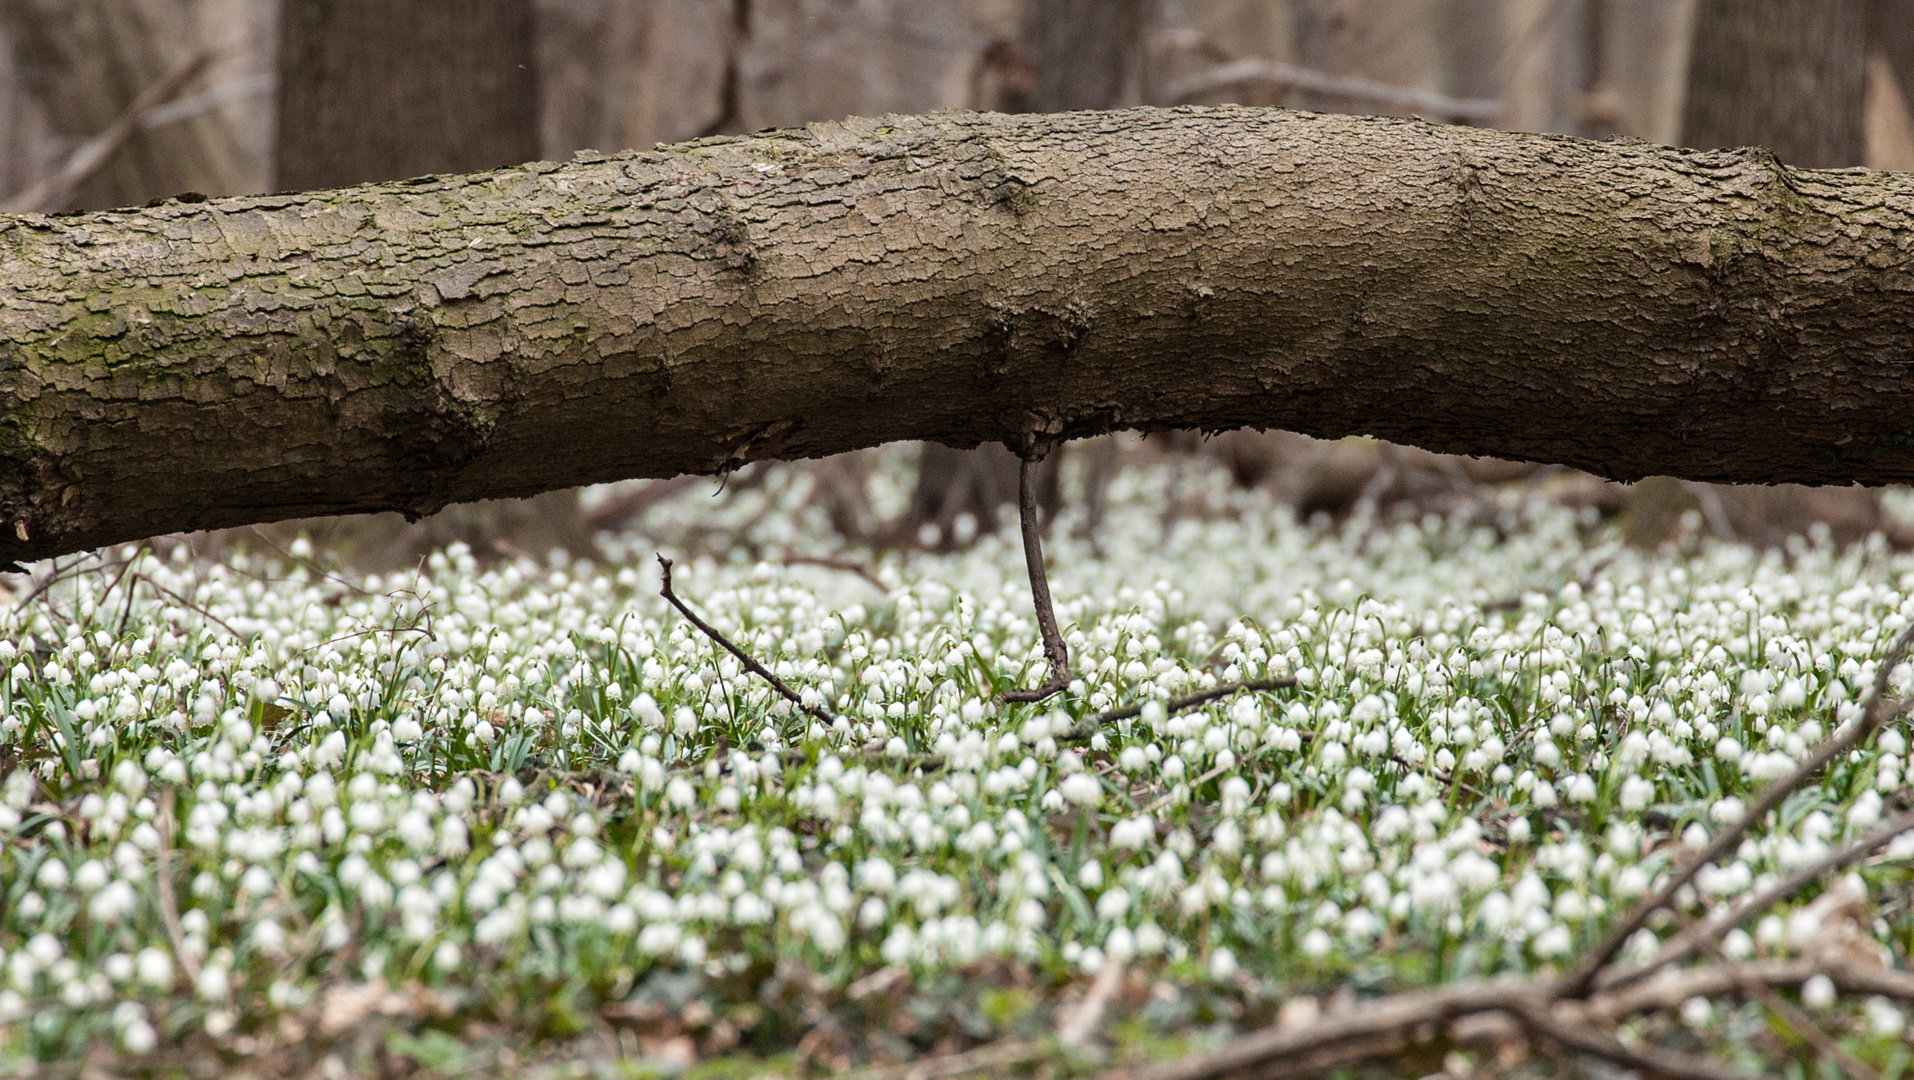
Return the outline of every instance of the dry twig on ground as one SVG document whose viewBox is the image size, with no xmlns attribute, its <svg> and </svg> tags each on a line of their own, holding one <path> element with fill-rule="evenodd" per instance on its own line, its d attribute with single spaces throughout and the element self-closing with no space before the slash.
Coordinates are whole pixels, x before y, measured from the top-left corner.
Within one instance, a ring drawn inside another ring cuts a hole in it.
<svg viewBox="0 0 1914 1080">
<path fill-rule="evenodd" d="M 732 654 L 747 670 L 765 680 L 783 697 L 804 712 L 827 724 L 834 722 L 836 718 L 823 708 L 806 704 L 800 695 L 781 679 L 691 610 L 672 590 L 672 561 L 660 554 L 656 557 L 661 566 L 661 595 L 705 636 Z"/>
<path fill-rule="evenodd" d="M 1914 975 L 1824 950 L 1796 959 L 1736 964 L 1721 954 L 1714 938 L 1837 868 L 1852 864 L 1914 827 L 1914 812 L 1896 817 L 1711 918 L 1688 925 L 1647 962 L 1619 970 L 1613 964 L 1623 945 L 1702 868 L 1735 848 L 1750 829 L 1836 758 L 1858 746 L 1911 702 L 1889 697 L 1891 677 L 1914 645 L 1914 627 L 1909 627 L 1882 660 L 1864 714 L 1817 745 L 1793 772 L 1765 788 L 1739 820 L 1726 826 L 1623 917 L 1569 974 L 1460 984 L 1381 997 L 1310 1025 L 1269 1027 L 1239 1038 L 1217 1051 L 1139 1070 L 1119 1069 L 1107 1074 L 1108 1080 L 1215 1080 L 1250 1075 L 1262 1080 L 1312 1076 L 1338 1067 L 1394 1055 L 1406 1047 L 1466 1028 L 1507 1038 L 1522 1029 L 1567 1051 L 1594 1056 L 1619 1066 L 1686 1080 L 1745 1080 L 1745 1075 L 1716 1062 L 1648 1045 L 1624 1043 L 1601 1028 L 1630 1016 L 1671 1011 L 1692 998 L 1740 994 L 1771 1007 L 1805 1040 L 1856 1076 L 1872 1075 L 1872 1068 L 1852 1056 L 1810 1017 L 1775 994 L 1775 987 L 1799 986 L 1810 977 L 1824 974 L 1844 993 L 1914 1002 Z M 1699 951 L 1711 953 L 1715 963 L 1678 971 L 1667 966 Z"/>
</svg>

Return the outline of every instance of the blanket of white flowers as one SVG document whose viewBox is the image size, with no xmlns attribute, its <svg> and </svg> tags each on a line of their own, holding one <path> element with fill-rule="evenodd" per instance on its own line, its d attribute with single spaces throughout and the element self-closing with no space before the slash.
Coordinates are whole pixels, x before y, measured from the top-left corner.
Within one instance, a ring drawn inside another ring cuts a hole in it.
<svg viewBox="0 0 1914 1080">
<path fill-rule="evenodd" d="M 1397 989 L 1568 964 L 1689 845 L 1699 845 L 1827 732 L 1855 717 L 1887 645 L 1914 614 L 1914 560 L 1869 543 L 1842 550 L 1809 539 L 1767 552 L 1703 540 L 1645 553 L 1575 512 L 1512 498 L 1451 518 L 1309 526 L 1256 496 L 1159 467 L 1124 473 L 1093 545 L 1066 513 L 1047 551 L 1076 681 L 1043 705 L 1000 705 L 995 692 L 1046 675 L 1014 528 L 953 555 L 890 555 L 855 569 L 791 556 L 873 559 L 833 549 L 797 471 L 712 511 L 700 497 L 669 505 L 595 564 L 519 560 L 484 569 L 458 547 L 398 575 L 363 576 L 315 563 L 308 546 L 201 561 L 146 545 L 17 578 L 0 657 L 0 1067 L 55 1060 L 134 1061 L 178 1053 L 333 1055 L 355 1070 L 380 1053 L 443 1062 L 486 1031 L 572 1037 L 665 1016 L 666 1035 L 609 1044 L 666 1072 L 739 1044 L 771 1054 L 801 1044 L 820 1007 L 771 1023 L 770 982 L 841 1002 L 878 983 L 895 998 L 952 973 L 1046 995 L 1120 962 L 1161 989 L 1128 1013 L 1173 1028 L 1243 1025 L 1300 992 Z M 1680 898 L 1695 917 L 1811 861 L 1905 803 L 1906 721 L 1896 721 L 1801 790 Z M 1914 835 L 1904 835 L 1846 875 L 1866 900 L 1862 931 L 1891 967 L 1907 966 Z M 1790 993 L 1859 1055 L 1896 1071 L 1908 1062 L 1901 1008 L 1884 996 L 1849 1002 L 1817 984 Z M 654 546 L 679 557 L 675 591 L 837 722 L 803 714 L 678 617 L 659 596 Z M 1786 956 L 1812 935 L 1811 889 L 1720 941 L 1726 958 Z M 897 1025 L 899 1053 L 988 1041 L 1015 1024 L 995 997 L 968 1020 Z M 1696 999 L 1679 1013 L 1692 1045 L 1743 1045 L 1766 1021 L 1733 1001 Z M 1297 683 L 1169 716 L 1159 702 L 1223 682 L 1287 676 Z M 1083 742 L 1060 739 L 1079 718 L 1128 702 L 1157 702 Z M 1200 511 L 1164 520 L 1169 485 L 1196 486 Z M 727 528 L 718 555 L 686 555 L 685 538 Z M 1641 955 L 1677 928 L 1664 919 L 1629 943 Z"/>
</svg>

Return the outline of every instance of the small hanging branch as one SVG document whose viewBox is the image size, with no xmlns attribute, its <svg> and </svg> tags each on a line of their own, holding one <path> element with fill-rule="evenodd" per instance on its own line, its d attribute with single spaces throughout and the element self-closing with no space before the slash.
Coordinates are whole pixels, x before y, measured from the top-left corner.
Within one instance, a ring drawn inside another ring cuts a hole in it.
<svg viewBox="0 0 1914 1080">
<path fill-rule="evenodd" d="M 1064 690 L 1070 683 L 1068 648 L 1058 628 L 1043 559 L 1034 477 L 1035 467 L 1045 454 L 1041 450 L 1023 457 L 1021 464 L 1019 484 L 1020 493 L 1019 504 L 1023 548 L 1040 633 L 1050 671 L 1049 679 L 1038 688 L 1005 690 L 998 695 L 1001 701 L 1017 703 L 1030 703 L 1044 700 Z"/>
</svg>

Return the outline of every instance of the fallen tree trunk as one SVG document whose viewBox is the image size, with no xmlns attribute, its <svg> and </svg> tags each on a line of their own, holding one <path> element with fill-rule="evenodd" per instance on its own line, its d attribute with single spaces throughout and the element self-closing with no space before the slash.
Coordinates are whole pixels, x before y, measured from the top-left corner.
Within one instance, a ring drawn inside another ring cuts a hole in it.
<svg viewBox="0 0 1914 1080">
<path fill-rule="evenodd" d="M 816 456 L 903 439 L 1025 447 L 1117 429 L 1279 427 L 1330 437 L 1362 432 L 1435 450 L 1565 463 L 1624 480 L 1662 472 L 1699 480 L 1887 483 L 1914 479 L 1914 176 L 1787 169 L 1763 151 L 1706 152 L 1280 110 L 1186 108 L 1032 116 L 957 113 L 849 121 L 621 155 L 311 193 L 173 203 L 138 211 L 0 220 L 0 559 L 23 560 L 164 532 L 363 510 L 427 514 L 449 503 L 629 477 L 719 472 L 756 459 Z"/>
</svg>

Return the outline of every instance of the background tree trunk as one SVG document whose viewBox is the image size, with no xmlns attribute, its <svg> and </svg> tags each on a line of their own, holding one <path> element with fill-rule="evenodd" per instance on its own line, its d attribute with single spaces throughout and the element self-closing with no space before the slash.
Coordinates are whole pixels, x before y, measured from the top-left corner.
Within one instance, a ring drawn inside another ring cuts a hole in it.
<svg viewBox="0 0 1914 1080">
<path fill-rule="evenodd" d="M 1147 72 L 1144 38 L 1155 19 L 1157 0 L 1029 0 L 1012 66 L 1025 76 L 1002 81 L 996 102 L 979 103 L 1009 113 L 1046 113 L 1133 105 L 1147 100 Z M 949 550 L 997 527 L 1002 509 L 1018 503 L 1021 459 L 1000 445 L 961 449 L 930 442 L 921 448 L 915 485 L 905 513 L 869 538 L 881 545 L 917 543 Z M 1061 481 L 1062 446 L 1047 454 L 1037 472 L 1039 509 L 1045 522 L 1052 521 L 1064 502 Z M 967 516 L 970 528 L 959 524 Z"/>
<path fill-rule="evenodd" d="M 1683 140 L 1687 145 L 1709 148 L 1749 145 L 1768 147 L 1789 164 L 1834 167 L 1860 166 L 1865 157 L 1864 114 L 1869 0 L 1798 0 L 1753 4 L 1702 0 L 1692 41 Z M 1806 521 L 1823 521 L 1839 536 L 1851 539 L 1881 528 L 1886 519 L 1878 492 L 1857 488 L 1815 489 L 1793 484 L 1719 486 L 1658 476 L 1638 485 L 1631 499 L 1629 533 L 1640 542 L 1655 542 L 1678 527 L 1680 512 L 1695 509 L 1720 540 L 1775 544 Z"/>
<path fill-rule="evenodd" d="M 534 67 L 534 12 L 531 0 L 300 0 L 282 11 L 277 182 L 281 188 L 305 190 L 440 173 L 465 173 L 537 158 L 539 106 Z"/>
<path fill-rule="evenodd" d="M 169 531 L 370 509 L 431 513 L 447 504 L 627 477 L 725 471 L 752 460 L 817 456 L 903 439 L 1024 445 L 1120 429 L 1279 427 L 1328 438 L 1363 432 L 1441 451 L 1563 462 L 1621 479 L 1663 473 L 1722 481 L 1883 482 L 1914 480 L 1914 371 L 1906 327 L 1914 316 L 1914 176 L 1787 169 L 1765 153 L 1684 151 L 1375 119 L 1225 108 L 1020 117 L 985 114 L 897 117 L 688 144 L 673 150 L 338 191 L 167 205 L 135 213 L 0 219 L 1 557 L 30 558 Z"/>
<path fill-rule="evenodd" d="M 0 23 L 13 50 L 15 70 L 48 112 L 56 130 L 74 142 L 99 134 L 149 86 L 180 70 L 209 46 L 215 51 L 213 63 L 181 91 L 182 100 L 209 92 L 217 94 L 263 76 L 242 48 L 255 29 L 246 10 L 232 5 L 189 4 L 183 0 L 0 0 Z M 141 128 L 103 168 L 71 194 L 67 206 L 88 209 L 129 206 L 189 191 L 221 196 L 264 190 L 265 171 L 260 152 L 264 138 L 234 122 L 236 110 L 208 106 L 157 128 Z"/>
<path fill-rule="evenodd" d="M 1866 85 L 1868 5 L 1864 0 L 1701 0 L 1693 39 L 1683 126 L 1683 142 L 1700 148 L 1764 145 L 1790 166 L 1834 169 L 1860 162 L 1864 149 L 1863 105 Z"/>
<path fill-rule="evenodd" d="M 531 0 L 311 0 L 286 6 L 281 25 L 278 167 L 281 186 L 308 189 L 443 173 L 468 173 L 538 158 L 541 114 L 534 58 L 534 12 Z M 525 500 L 497 500 L 453 507 L 413 523 L 396 514 L 316 526 L 364 566 L 401 566 L 453 541 L 464 541 L 482 555 L 497 553 L 543 555 L 555 545 L 579 555 L 591 551 L 592 537 L 574 492 L 553 491 Z"/>
</svg>

